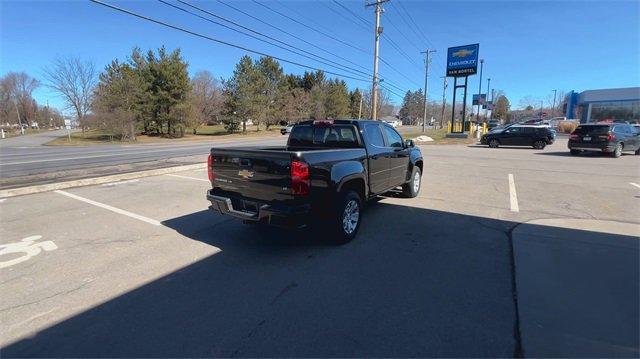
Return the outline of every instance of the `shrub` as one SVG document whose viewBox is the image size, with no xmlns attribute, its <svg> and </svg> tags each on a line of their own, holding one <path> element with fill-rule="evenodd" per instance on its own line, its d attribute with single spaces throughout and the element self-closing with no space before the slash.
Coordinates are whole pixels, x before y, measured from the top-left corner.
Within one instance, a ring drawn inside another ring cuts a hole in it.
<svg viewBox="0 0 640 359">
<path fill-rule="evenodd" d="M 575 121 L 560 121 L 558 124 L 558 132 L 565 133 L 570 133 L 572 132 L 578 127 L 579 123 Z"/>
</svg>

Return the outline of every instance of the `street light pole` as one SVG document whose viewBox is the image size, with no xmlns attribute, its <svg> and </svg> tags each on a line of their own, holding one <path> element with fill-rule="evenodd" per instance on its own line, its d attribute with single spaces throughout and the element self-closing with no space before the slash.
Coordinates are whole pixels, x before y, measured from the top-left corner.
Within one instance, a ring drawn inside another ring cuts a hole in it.
<svg viewBox="0 0 640 359">
<path fill-rule="evenodd" d="M 487 104 L 487 103 L 489 100 L 489 93 L 491 78 L 487 78 L 487 88 L 486 95 L 485 108 L 486 106 L 485 114 L 485 118 L 487 118 L 488 117 L 489 107 Z"/>
<path fill-rule="evenodd" d="M 551 112 L 552 110 L 551 117 L 554 117 L 555 113 L 555 108 L 556 98 L 557 90 L 555 89 L 553 90 L 554 94 L 553 105 Z"/>
<path fill-rule="evenodd" d="M 425 79 L 424 96 L 423 101 L 424 105 L 423 118 L 422 128 L 422 132 L 425 132 L 426 124 L 427 111 L 428 89 L 428 79 L 430 59 L 430 53 L 433 53 L 437 51 L 435 50 L 431 50 L 427 49 L 426 51 L 420 53 L 422 53 L 426 55 L 425 62 Z"/>
<path fill-rule="evenodd" d="M 480 100 L 481 96 L 482 82 L 483 66 L 484 60 L 480 58 L 480 75 L 479 82 L 478 101 L 477 114 L 476 121 L 476 125 L 479 125 L 480 117 Z M 478 140 L 480 137 L 480 132 L 478 129 L 477 134 Z"/>
</svg>

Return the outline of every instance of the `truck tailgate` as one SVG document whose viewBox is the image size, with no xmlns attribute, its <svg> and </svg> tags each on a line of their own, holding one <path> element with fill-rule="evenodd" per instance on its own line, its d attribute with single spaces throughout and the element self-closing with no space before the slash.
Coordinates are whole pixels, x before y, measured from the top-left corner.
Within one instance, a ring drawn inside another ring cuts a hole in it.
<svg viewBox="0 0 640 359">
<path fill-rule="evenodd" d="M 290 166 L 291 162 L 291 154 L 284 150 L 242 149 L 238 148 L 234 149 L 212 148 L 211 153 L 213 159 L 212 168 L 215 176 L 213 186 L 232 195 L 246 199 L 262 201 L 286 201 L 292 199 Z"/>
</svg>

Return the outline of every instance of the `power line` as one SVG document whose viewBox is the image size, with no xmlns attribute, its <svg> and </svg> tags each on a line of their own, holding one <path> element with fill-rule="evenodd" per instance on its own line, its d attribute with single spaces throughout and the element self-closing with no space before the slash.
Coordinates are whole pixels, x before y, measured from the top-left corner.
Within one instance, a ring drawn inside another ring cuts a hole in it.
<svg viewBox="0 0 640 359">
<path fill-rule="evenodd" d="M 404 78 L 408 81 L 419 87 L 420 85 L 418 84 L 412 79 L 407 76 L 403 73 L 398 70 L 392 65 L 384 59 L 385 58 L 380 57 L 380 61 L 386 65 L 390 67 L 389 68 Z"/>
<path fill-rule="evenodd" d="M 298 24 L 315 32 L 317 32 L 323 35 L 344 45 L 362 52 L 367 53 L 369 52 L 354 45 L 344 41 L 324 32 L 310 26 L 290 16 L 268 6 L 267 5 L 256 0 L 251 1 L 261 6 L 270 11 L 288 19 Z"/>
<path fill-rule="evenodd" d="M 412 25 L 414 26 L 417 31 L 416 33 L 418 37 L 422 36 L 422 37 L 426 42 L 427 44 L 433 48 L 435 47 L 429 40 L 421 29 L 414 20 L 410 13 L 407 11 L 403 4 L 399 1 L 398 2 L 399 6 L 400 6 L 407 16 Z"/>
<path fill-rule="evenodd" d="M 369 71 L 366 67 L 354 62 L 339 55 L 335 54 L 300 37 L 276 26 L 257 17 L 252 15 L 247 12 L 240 9 L 221 0 L 216 0 L 220 3 L 257 21 L 261 23 L 277 30 L 306 44 L 315 48 L 338 58 L 362 69 Z"/>
<path fill-rule="evenodd" d="M 262 56 L 267 56 L 280 61 L 308 69 L 320 71 L 337 76 L 359 81 L 368 82 L 371 80 L 367 79 L 359 78 L 334 72 L 325 70 L 325 69 L 307 65 L 275 56 L 259 51 L 214 38 L 210 36 L 199 33 L 174 25 L 139 14 L 129 10 L 118 7 L 114 5 L 103 2 L 99 0 L 89 0 L 92 2 L 112 9 L 144 20 L 176 30 L 217 43 L 239 49 Z"/>
<path fill-rule="evenodd" d="M 400 7 L 404 12 L 411 23 L 405 21 L 407 24 L 417 36 L 418 38 L 422 37 L 431 48 L 437 48 L 433 44 L 425 34 L 423 30 L 418 26 L 410 12 L 405 8 L 401 1 L 397 1 Z M 444 70 L 437 61 L 436 64 L 440 69 Z M 399 9 L 392 3 L 392 6 L 397 10 Z M 439 53 L 436 53 L 436 56 L 440 57 Z"/>
<path fill-rule="evenodd" d="M 274 28 L 284 33 L 308 44 L 312 46 L 317 47 L 316 45 L 309 42 L 299 37 L 266 22 L 238 8 L 226 3 L 221 0 L 216 0 L 219 2 L 231 8 L 248 16 L 257 21 Z M 332 39 L 331 35 L 328 35 L 324 32 L 318 30 L 291 18 L 290 16 L 279 11 L 271 8 L 255 0 L 252 1 L 257 4 L 267 8 L 267 9 L 302 25 L 307 28 L 311 29 L 313 31 L 328 37 Z M 418 86 L 415 81 L 396 69 L 393 65 L 388 62 L 381 57 L 380 56 L 380 61 L 386 64 L 392 70 L 396 73 L 400 74 L 404 78 L 409 81 Z M 294 9 L 289 9 L 296 13 L 298 13 Z M 354 63 L 352 62 L 342 58 L 344 60 L 350 63 Z M 357 65 L 359 67 L 364 68 L 363 66 Z M 388 81 L 389 85 L 392 82 Z M 303 14 L 299 16 L 304 17 Z"/>
<path fill-rule="evenodd" d="M 371 22 L 360 16 L 347 7 L 345 6 L 341 3 L 335 0 L 333 0 L 333 2 L 348 12 L 354 17 L 362 22 L 366 26 L 372 26 Z"/>
<path fill-rule="evenodd" d="M 337 10 L 332 7 L 327 2 L 321 1 L 319 3 L 323 4 L 325 7 L 334 13 L 338 15 L 349 22 L 350 23 L 354 24 L 360 28 L 366 31 L 369 31 L 369 28 L 361 23 L 357 22 L 353 22 L 351 18 L 341 12 Z"/>
<path fill-rule="evenodd" d="M 368 76 L 372 76 L 365 72 L 336 62 L 292 45 L 286 43 L 275 38 L 252 29 L 196 6 L 182 0 L 176 0 L 185 5 L 232 24 L 248 31 L 264 37 L 286 46 L 302 52 L 309 55 L 305 55 L 298 52 L 273 43 L 236 29 L 230 27 L 213 20 L 205 18 L 199 15 L 182 8 L 169 3 L 164 0 L 158 0 L 158 1 L 167 5 L 195 16 L 204 20 L 229 29 L 233 31 L 237 32 L 279 48 L 293 53 L 311 60 L 319 62 L 324 64 L 359 76 L 363 75 Z M 324 61 L 317 60 L 319 59 L 324 60 Z"/>
<path fill-rule="evenodd" d="M 317 61 L 324 64 L 359 76 L 363 75 L 371 77 L 371 74 L 342 64 L 336 62 L 292 45 L 288 44 L 273 37 L 259 32 L 206 10 L 182 0 L 177 0 L 177 1 L 190 7 L 198 10 L 249 31 L 295 49 L 314 56 L 314 57 L 307 56 L 265 40 L 230 27 L 213 20 L 205 18 L 178 6 L 171 4 L 164 0 L 158 0 L 159 2 L 185 12 L 209 22 L 216 24 L 258 40 L 312 60 Z M 387 84 L 403 91 L 405 90 L 387 80 Z M 334 65 L 313 58 L 316 57 L 334 64 Z"/>
<path fill-rule="evenodd" d="M 422 50 L 421 49 L 405 35 L 403 31 L 398 27 L 395 24 L 391 19 L 392 18 L 388 17 L 387 20 L 400 34 L 405 40 L 411 44 L 416 48 L 418 52 Z"/>
</svg>

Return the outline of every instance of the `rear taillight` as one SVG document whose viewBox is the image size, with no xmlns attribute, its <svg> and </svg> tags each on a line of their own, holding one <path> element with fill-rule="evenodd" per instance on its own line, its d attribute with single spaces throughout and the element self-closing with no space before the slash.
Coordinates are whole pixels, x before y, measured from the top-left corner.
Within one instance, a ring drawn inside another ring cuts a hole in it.
<svg viewBox="0 0 640 359">
<path fill-rule="evenodd" d="M 616 138 L 615 134 L 610 134 L 607 136 L 607 140 L 609 141 L 613 141 L 617 139 Z"/>
<path fill-rule="evenodd" d="M 570 139 L 575 140 L 577 140 L 579 136 L 574 132 L 573 131 L 570 135 Z"/>
<path fill-rule="evenodd" d="M 306 163 L 295 160 L 291 162 L 291 185 L 292 191 L 294 195 L 306 195 L 309 193 L 310 185 L 310 180 L 309 167 Z"/>
<path fill-rule="evenodd" d="M 213 170 L 213 166 L 214 158 L 211 154 L 208 156 L 207 165 L 207 169 L 209 182 L 210 180 L 212 183 L 215 178 L 215 175 Z"/>
</svg>

